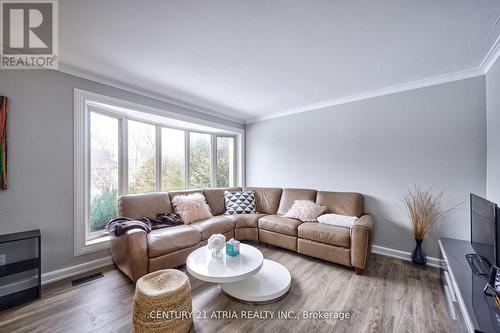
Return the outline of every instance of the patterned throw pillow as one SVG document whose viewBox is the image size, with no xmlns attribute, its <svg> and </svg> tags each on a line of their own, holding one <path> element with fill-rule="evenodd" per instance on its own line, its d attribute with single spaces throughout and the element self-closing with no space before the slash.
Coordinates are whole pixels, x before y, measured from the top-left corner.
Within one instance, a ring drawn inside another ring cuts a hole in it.
<svg viewBox="0 0 500 333">
<path fill-rule="evenodd" d="M 242 214 L 252 214 L 256 213 L 255 195 L 255 191 L 225 191 L 224 193 L 226 210 L 225 215 Z"/>
</svg>

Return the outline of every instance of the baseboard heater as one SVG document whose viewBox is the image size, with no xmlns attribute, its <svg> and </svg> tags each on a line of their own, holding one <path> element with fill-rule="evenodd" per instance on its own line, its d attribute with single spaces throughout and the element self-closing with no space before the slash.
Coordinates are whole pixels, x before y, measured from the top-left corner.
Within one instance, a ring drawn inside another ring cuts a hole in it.
<svg viewBox="0 0 500 333">
<path fill-rule="evenodd" d="M 75 286 L 101 278 L 104 276 L 102 272 L 98 272 L 98 273 L 91 274 L 71 281 L 73 287 L 74 286 Z"/>
</svg>

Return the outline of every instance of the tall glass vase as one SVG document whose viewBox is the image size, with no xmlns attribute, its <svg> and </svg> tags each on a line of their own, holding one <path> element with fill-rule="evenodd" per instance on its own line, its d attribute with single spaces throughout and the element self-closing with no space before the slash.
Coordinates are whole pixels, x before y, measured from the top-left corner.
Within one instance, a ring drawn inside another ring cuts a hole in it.
<svg viewBox="0 0 500 333">
<path fill-rule="evenodd" d="M 411 258 L 413 263 L 417 264 L 418 265 L 426 265 L 426 260 L 427 262 L 425 251 L 424 253 L 423 245 L 422 247 L 423 240 L 415 239 L 416 243 L 416 247 L 415 248 L 412 252 Z"/>
</svg>

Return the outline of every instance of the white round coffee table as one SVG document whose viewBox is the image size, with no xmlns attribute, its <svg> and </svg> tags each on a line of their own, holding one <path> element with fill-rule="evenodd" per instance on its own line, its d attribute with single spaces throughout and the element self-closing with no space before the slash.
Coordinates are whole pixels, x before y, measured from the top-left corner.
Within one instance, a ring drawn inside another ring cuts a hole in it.
<svg viewBox="0 0 500 333">
<path fill-rule="evenodd" d="M 260 250 L 247 244 L 240 244 L 240 254 L 234 257 L 226 255 L 224 249 L 224 255 L 220 258 L 213 258 L 206 245 L 197 249 L 190 254 L 187 259 L 186 264 L 189 273 L 200 280 L 208 282 L 219 283 L 232 282 L 245 279 L 257 273 L 262 267 L 264 258 Z"/>
<path fill-rule="evenodd" d="M 220 258 L 216 258 L 212 257 L 206 245 L 194 251 L 188 256 L 186 264 L 188 272 L 194 277 L 207 282 L 218 283 L 225 294 L 238 301 L 256 303 L 267 303 L 279 300 L 286 295 L 290 288 L 291 284 L 291 276 L 289 272 L 283 265 L 268 259 L 264 259 L 261 251 L 252 246 L 242 243 L 240 246 L 240 255 L 233 257 L 225 254 Z"/>
</svg>

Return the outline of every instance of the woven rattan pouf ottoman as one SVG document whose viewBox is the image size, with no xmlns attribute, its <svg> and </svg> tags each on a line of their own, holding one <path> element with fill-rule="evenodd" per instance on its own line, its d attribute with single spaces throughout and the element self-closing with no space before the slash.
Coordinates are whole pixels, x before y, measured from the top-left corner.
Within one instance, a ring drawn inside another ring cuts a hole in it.
<svg viewBox="0 0 500 333">
<path fill-rule="evenodd" d="M 137 282 L 134 298 L 133 311 L 133 322 L 135 333 L 158 332 L 168 332 L 173 333 L 188 332 L 192 324 L 191 311 L 192 311 L 191 288 L 187 275 L 178 270 L 172 269 L 167 269 L 154 272 L 141 277 Z"/>
</svg>

